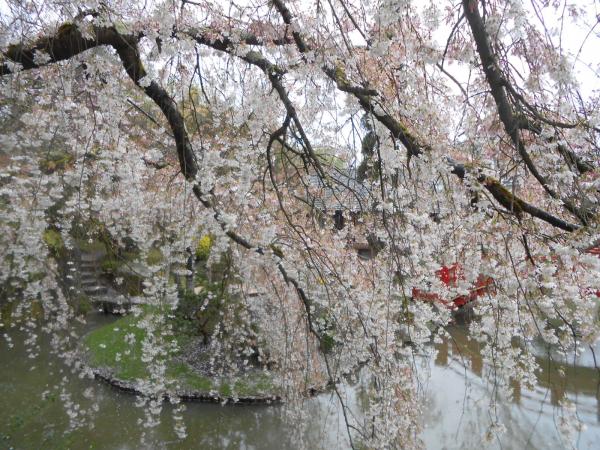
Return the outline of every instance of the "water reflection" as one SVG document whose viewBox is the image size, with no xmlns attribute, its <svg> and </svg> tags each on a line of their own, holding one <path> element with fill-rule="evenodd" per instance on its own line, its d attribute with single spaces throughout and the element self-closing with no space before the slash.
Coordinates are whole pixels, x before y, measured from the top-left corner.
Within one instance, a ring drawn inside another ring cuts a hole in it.
<svg viewBox="0 0 600 450">
<path fill-rule="evenodd" d="M 15 348 L 9 349 L 4 341 L 0 341 L 0 449 L 122 449 L 278 449 L 314 448 L 333 449 L 347 447 L 346 431 L 343 426 L 334 401 L 328 395 L 306 401 L 302 408 L 305 414 L 302 418 L 293 417 L 283 408 L 271 406 L 226 406 L 198 403 L 188 403 L 183 415 L 189 436 L 183 440 L 176 439 L 171 405 L 165 404 L 162 412 L 160 425 L 150 430 L 144 428 L 141 423 L 144 418 L 142 410 L 135 406 L 135 397 L 94 380 L 82 378 L 66 369 L 58 358 L 50 354 L 48 347 L 42 338 L 38 359 L 34 360 L 35 367 L 31 370 L 32 360 L 28 358 L 23 343 L 23 335 L 14 331 L 11 335 Z M 62 384 L 73 402 L 82 405 L 81 414 L 92 408 L 98 409 L 82 428 L 71 430 L 61 397 L 61 389 L 52 389 Z M 90 316 L 88 325 L 90 329 L 115 319 L 98 314 Z M 145 445 L 140 440 L 143 431 L 147 433 Z"/>
<path fill-rule="evenodd" d="M 174 432 L 171 406 L 165 405 L 160 426 L 146 431 L 141 424 L 143 412 L 133 404 L 136 398 L 93 380 L 83 379 L 65 369 L 59 360 L 48 352 L 44 342 L 33 370 L 19 334 L 12 332 L 15 349 L 9 350 L 4 342 L 0 342 L 0 448 L 37 449 L 191 449 L 202 448 L 287 449 L 304 448 L 340 449 L 349 448 L 342 413 L 331 394 L 304 401 L 302 417 L 291 417 L 285 408 L 258 406 L 235 407 L 190 403 L 183 415 L 190 435 L 184 440 L 178 440 Z M 599 374 L 590 351 L 567 364 L 552 352 L 539 347 L 537 360 L 542 370 L 536 388 L 531 391 L 513 382 L 511 395 L 492 403 L 492 397 L 499 395 L 493 386 L 482 377 L 486 371 L 479 344 L 468 339 L 465 328 L 457 326 L 449 330 L 451 338 L 435 347 L 438 353 L 417 357 L 418 373 L 423 385 L 425 428 L 421 436 L 428 449 L 481 449 L 481 440 L 489 436 L 491 448 L 569 448 L 559 431 L 563 411 L 559 406 L 566 398 L 576 404 L 576 415 L 588 427 L 577 435 L 574 443 L 581 449 L 596 448 L 600 438 L 600 417 Z M 96 406 L 98 410 L 83 428 L 70 430 L 60 391 L 51 388 L 62 383 L 72 402 L 82 404 L 82 411 Z M 346 386 L 349 402 L 358 415 L 367 392 L 366 385 Z M 102 315 L 91 316 L 88 327 L 93 328 L 113 319 Z M 500 420 L 508 429 L 502 434 L 489 433 L 491 425 Z M 147 446 L 139 443 L 143 431 L 147 433 Z M 50 392 L 42 399 L 43 391 Z"/>
<path fill-rule="evenodd" d="M 423 437 L 429 448 L 478 448 L 481 438 L 489 438 L 492 448 L 570 448 L 570 444 L 559 431 L 564 416 L 570 413 L 561 407 L 565 400 L 572 401 L 577 408 L 572 412 L 584 425 L 584 429 L 575 435 L 573 444 L 582 449 L 596 448 L 600 437 L 600 373 L 594 365 L 593 350 L 588 349 L 574 360 L 572 356 L 565 359 L 560 357 L 554 352 L 541 346 L 536 347 L 536 360 L 540 367 L 537 384 L 532 391 L 513 381 L 510 396 L 501 396 L 492 383 L 485 381 L 482 376 L 485 369 L 480 344 L 470 340 L 464 327 L 456 326 L 449 329 L 451 338 L 436 346 L 437 353 L 433 361 L 427 358 L 422 359 L 423 369 L 430 377 L 427 383 L 426 427 Z M 502 422 L 506 427 L 506 433 L 496 434 L 491 426 L 497 422 Z"/>
</svg>

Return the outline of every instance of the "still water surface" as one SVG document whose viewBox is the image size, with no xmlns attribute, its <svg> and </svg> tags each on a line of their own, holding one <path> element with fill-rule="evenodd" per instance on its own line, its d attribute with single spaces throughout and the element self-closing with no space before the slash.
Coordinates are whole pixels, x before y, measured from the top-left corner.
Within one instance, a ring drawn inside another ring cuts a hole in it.
<svg viewBox="0 0 600 450">
<path fill-rule="evenodd" d="M 306 413 L 302 418 L 287 417 L 285 408 L 264 406 L 224 406 L 189 402 L 183 413 L 189 437 L 179 441 L 174 433 L 170 406 L 165 404 L 160 425 L 147 434 L 147 445 L 139 443 L 143 427 L 137 423 L 144 418 L 142 410 L 135 406 L 134 397 L 93 380 L 83 379 L 65 369 L 58 359 L 43 350 L 32 369 L 19 333 L 13 333 L 14 349 L 9 349 L 4 341 L 0 341 L 0 449 L 163 449 L 288 449 L 302 448 L 345 449 L 348 444 L 342 416 L 335 399 L 327 394 L 305 401 L 303 408 Z M 560 402 L 568 398 L 575 403 L 577 415 L 586 428 L 576 436 L 575 446 L 582 449 L 600 449 L 600 420 L 599 371 L 595 368 L 592 352 L 588 351 L 575 361 L 563 366 L 565 377 L 559 377 L 555 366 L 541 349 L 539 361 L 543 369 L 539 383 L 533 391 L 514 387 L 512 396 L 498 402 L 495 409 L 490 409 L 490 399 L 494 389 L 482 379 L 483 364 L 477 346 L 466 339 L 465 329 L 457 326 L 449 329 L 453 338 L 438 346 L 436 358 L 425 356 L 416 359 L 424 395 L 425 428 L 421 437 L 428 449 L 479 449 L 490 424 L 499 419 L 508 429 L 499 438 L 491 439 L 490 448 L 516 449 L 531 448 L 547 449 L 569 447 L 558 430 L 561 416 Z M 69 422 L 59 392 L 51 387 L 63 382 L 72 401 L 88 409 L 96 404 L 98 408 L 89 424 L 74 430 L 69 430 Z M 90 328 L 115 319 L 98 314 L 87 320 Z M 360 398 L 363 386 L 347 387 L 349 396 L 355 403 Z M 49 391 L 44 400 L 41 395 Z"/>
</svg>

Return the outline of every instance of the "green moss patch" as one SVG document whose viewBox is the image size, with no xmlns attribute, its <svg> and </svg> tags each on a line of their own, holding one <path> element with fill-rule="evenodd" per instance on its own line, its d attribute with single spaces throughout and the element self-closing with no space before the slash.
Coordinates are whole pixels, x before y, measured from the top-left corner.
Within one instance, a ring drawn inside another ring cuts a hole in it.
<svg viewBox="0 0 600 450">
<path fill-rule="evenodd" d="M 186 364 L 182 362 L 169 364 L 167 371 L 167 376 L 178 381 L 182 388 L 202 392 L 208 392 L 215 389 L 214 388 L 212 380 L 208 377 L 200 375 L 195 372 Z"/>
<path fill-rule="evenodd" d="M 84 342 L 88 352 L 89 361 L 92 366 L 100 366 L 113 369 L 115 376 L 124 380 L 144 379 L 147 375 L 145 364 L 141 361 L 142 353 L 142 348 L 141 344 L 145 336 L 145 331 L 137 326 L 139 319 L 132 315 L 128 315 L 112 323 L 99 328 L 88 334 L 85 338 Z M 127 340 L 127 336 L 133 334 L 135 341 Z"/>
<path fill-rule="evenodd" d="M 108 369 L 116 379 L 128 382 L 133 382 L 146 379 L 148 375 L 146 364 L 142 360 L 142 345 L 146 331 L 137 325 L 143 316 L 127 315 L 110 324 L 100 327 L 84 337 L 84 345 L 86 349 L 87 361 L 92 367 Z M 166 373 L 169 380 L 175 382 L 183 392 L 204 395 L 208 395 L 218 393 L 222 398 L 245 397 L 270 397 L 278 394 L 270 374 L 257 370 L 252 370 L 236 377 L 224 378 L 210 377 L 199 373 L 186 363 L 178 359 L 176 354 L 172 354 L 168 360 Z M 190 335 L 181 335 L 170 338 L 177 340 L 180 349 L 190 342 Z M 153 314 L 148 307 L 144 314 Z"/>
<path fill-rule="evenodd" d="M 156 248 L 151 248 L 148 252 L 147 259 L 146 257 L 146 262 L 150 265 L 156 265 L 161 263 L 164 259 L 164 257 L 160 249 Z"/>
<path fill-rule="evenodd" d="M 65 247 L 62 237 L 59 231 L 53 228 L 49 228 L 44 231 L 42 238 L 45 243 L 52 252 L 59 253 L 63 251 Z"/>
<path fill-rule="evenodd" d="M 75 238 L 75 243 L 79 250 L 86 253 L 97 253 L 104 254 L 108 253 L 107 248 L 105 243 L 97 239 L 85 239 Z"/>
</svg>

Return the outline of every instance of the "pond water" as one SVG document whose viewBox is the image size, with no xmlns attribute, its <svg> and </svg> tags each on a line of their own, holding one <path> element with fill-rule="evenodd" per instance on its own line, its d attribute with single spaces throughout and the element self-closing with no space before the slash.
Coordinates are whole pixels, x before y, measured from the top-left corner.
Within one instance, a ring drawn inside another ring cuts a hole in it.
<svg viewBox="0 0 600 450">
<path fill-rule="evenodd" d="M 526 449 L 555 449 L 570 448 L 571 444 L 581 449 L 598 449 L 600 440 L 600 372 L 595 366 L 594 355 L 600 355 L 600 345 L 587 349 L 574 361 L 570 355 L 567 363 L 555 353 L 540 346 L 537 350 L 537 361 L 541 368 L 537 384 L 533 390 L 524 389 L 515 384 L 509 397 L 500 397 L 495 407 L 491 407 L 491 399 L 495 392 L 493 385 L 480 377 L 485 369 L 477 343 L 468 340 L 465 328 L 457 326 L 449 329 L 452 338 L 438 346 L 438 352 L 435 359 L 425 361 L 425 371 L 430 371 L 431 377 L 421 376 L 426 380 L 427 404 L 424 409 L 426 428 L 422 436 L 428 448 L 469 449 L 479 448 L 491 424 L 498 420 L 504 424 L 506 431 L 498 438 L 492 438 L 490 448 Z M 575 406 L 574 412 L 583 426 L 583 430 L 575 435 L 572 443 L 564 439 L 559 430 L 564 409 L 559 406 L 569 399 Z M 558 376 L 561 370 L 565 376 Z"/>
<path fill-rule="evenodd" d="M 15 347 L 9 350 L 4 340 L 0 340 L 0 449 L 213 449 L 228 448 L 269 449 L 306 448 L 341 449 L 349 447 L 342 415 L 333 395 L 324 395 L 304 401 L 302 418 L 287 417 L 285 408 L 269 406 L 226 406 L 188 402 L 183 414 L 189 436 L 181 442 L 174 433 L 170 404 L 164 404 L 161 425 L 151 430 L 144 429 L 140 422 L 144 418 L 142 410 L 135 406 L 135 397 L 94 380 L 80 378 L 66 369 L 55 356 L 50 355 L 43 343 L 33 370 L 22 341 L 23 336 L 16 332 L 11 334 Z M 600 438 L 600 404 L 598 392 L 600 379 L 590 350 L 574 363 L 563 366 L 565 377 L 558 377 L 557 364 L 542 356 L 539 360 L 544 370 L 534 391 L 515 388 L 513 397 L 499 400 L 495 409 L 490 409 L 490 397 L 495 390 L 480 377 L 484 367 L 476 345 L 466 339 L 465 329 L 457 326 L 450 329 L 452 339 L 438 346 L 438 356 L 416 358 L 424 395 L 425 427 L 421 437 L 428 449 L 479 449 L 481 440 L 496 417 L 505 424 L 507 431 L 489 444 L 491 448 L 563 448 L 568 446 L 559 433 L 560 415 L 559 403 L 567 397 L 576 404 L 576 413 L 585 426 L 575 443 L 581 449 L 596 448 Z M 62 384 L 73 402 L 81 404 L 84 409 L 97 405 L 93 418 L 81 428 L 70 430 L 60 390 L 51 387 Z M 87 327 L 94 327 L 115 319 L 99 314 L 94 314 L 89 318 Z M 349 396 L 356 403 L 363 389 L 359 385 L 347 388 Z M 139 442 L 143 431 L 147 434 L 145 446 Z"/>
</svg>

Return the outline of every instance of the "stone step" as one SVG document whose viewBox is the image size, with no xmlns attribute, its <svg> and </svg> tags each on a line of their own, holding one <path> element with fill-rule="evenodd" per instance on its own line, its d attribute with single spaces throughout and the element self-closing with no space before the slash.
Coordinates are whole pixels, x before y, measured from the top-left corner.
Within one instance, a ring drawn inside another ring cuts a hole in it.
<svg viewBox="0 0 600 450">
<path fill-rule="evenodd" d="M 80 278 L 98 277 L 98 272 L 96 271 L 91 271 L 85 270 L 83 271 L 79 270 Z"/>
<path fill-rule="evenodd" d="M 104 286 L 94 285 L 96 286 L 82 287 L 82 289 L 86 295 L 91 295 L 89 296 L 96 295 L 101 295 L 106 293 L 108 289 Z"/>
<path fill-rule="evenodd" d="M 100 251 L 89 252 L 81 251 L 79 254 L 79 259 L 82 261 L 96 261 L 101 259 L 106 255 L 106 251 L 98 250 Z"/>
<path fill-rule="evenodd" d="M 97 278 L 98 274 L 96 271 L 79 271 L 80 277 L 81 278 L 90 278 L 92 277 Z"/>
<path fill-rule="evenodd" d="M 79 262 L 81 264 L 90 264 L 97 265 L 102 261 L 102 257 L 82 257 L 84 256 L 80 257 Z"/>
<path fill-rule="evenodd" d="M 93 260 L 81 259 L 79 262 L 79 264 L 84 266 L 95 265 L 99 264 L 99 261 L 101 260 Z"/>
<path fill-rule="evenodd" d="M 115 296 L 113 295 L 102 295 L 94 298 L 93 301 L 95 303 L 104 303 L 118 305 L 130 305 L 130 303 L 124 296 L 120 295 Z"/>
<path fill-rule="evenodd" d="M 111 290 L 104 294 L 98 295 L 90 300 L 94 303 L 105 303 L 128 306 L 135 305 L 144 305 L 148 303 L 145 298 L 140 296 L 136 296 L 126 297 Z"/>
<path fill-rule="evenodd" d="M 97 277 L 83 278 L 83 276 L 80 280 L 80 283 L 82 287 L 86 287 L 100 285 L 100 282 Z"/>
<path fill-rule="evenodd" d="M 80 276 L 96 276 L 98 272 L 99 271 L 93 270 L 79 270 Z"/>
<path fill-rule="evenodd" d="M 81 262 L 79 265 L 79 270 L 95 270 L 100 267 L 100 264 L 89 262 Z"/>
<path fill-rule="evenodd" d="M 80 279 L 88 278 L 98 278 L 98 272 L 94 271 L 93 272 L 89 271 L 80 271 Z"/>
<path fill-rule="evenodd" d="M 107 288 L 108 287 L 102 284 L 103 283 L 96 282 L 96 283 L 85 285 L 87 286 L 82 286 L 83 289 L 88 290 L 106 290 Z"/>
</svg>

